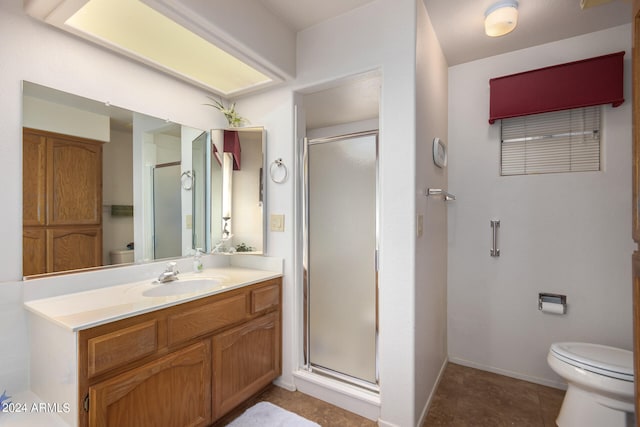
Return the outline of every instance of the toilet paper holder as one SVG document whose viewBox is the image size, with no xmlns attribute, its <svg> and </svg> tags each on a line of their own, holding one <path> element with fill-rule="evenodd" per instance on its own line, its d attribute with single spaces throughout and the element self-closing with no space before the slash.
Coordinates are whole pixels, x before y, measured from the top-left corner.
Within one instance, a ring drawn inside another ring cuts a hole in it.
<svg viewBox="0 0 640 427">
<path fill-rule="evenodd" d="M 549 293 L 539 293 L 538 305 L 538 309 L 542 311 L 543 303 L 560 304 L 562 305 L 562 314 L 566 313 L 567 303 L 566 295 L 557 294 Z"/>
</svg>

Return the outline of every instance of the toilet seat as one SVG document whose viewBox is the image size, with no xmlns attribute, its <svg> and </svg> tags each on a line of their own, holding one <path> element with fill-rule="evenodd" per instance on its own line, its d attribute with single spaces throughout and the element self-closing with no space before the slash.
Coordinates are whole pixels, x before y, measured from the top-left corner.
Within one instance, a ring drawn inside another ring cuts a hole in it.
<svg viewBox="0 0 640 427">
<path fill-rule="evenodd" d="M 617 379 L 630 382 L 634 382 L 633 365 L 633 353 L 630 351 L 602 345 L 585 343 L 566 342 L 552 344 L 550 349 L 553 356 L 564 362 L 576 367 L 598 374 Z"/>
</svg>

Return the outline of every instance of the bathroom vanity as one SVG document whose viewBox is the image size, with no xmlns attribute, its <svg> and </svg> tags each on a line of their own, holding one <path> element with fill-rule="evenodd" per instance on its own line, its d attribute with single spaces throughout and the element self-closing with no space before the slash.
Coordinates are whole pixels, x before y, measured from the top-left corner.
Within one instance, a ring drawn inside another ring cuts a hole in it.
<svg viewBox="0 0 640 427">
<path fill-rule="evenodd" d="M 267 385 L 281 374 L 281 273 L 237 267 L 206 269 L 200 274 L 185 275 L 175 282 L 152 284 L 151 280 L 25 302 L 31 322 L 32 357 L 31 366 L 32 390 L 47 403 L 59 404 L 70 403 L 70 411 L 58 414 L 71 426 L 154 426 L 158 425 L 199 426 L 209 425 Z"/>
</svg>

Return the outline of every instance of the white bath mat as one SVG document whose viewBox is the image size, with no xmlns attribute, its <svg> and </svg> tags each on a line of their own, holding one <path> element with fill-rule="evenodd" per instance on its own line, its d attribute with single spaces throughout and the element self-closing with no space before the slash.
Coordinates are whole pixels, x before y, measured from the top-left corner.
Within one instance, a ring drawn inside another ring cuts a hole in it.
<svg viewBox="0 0 640 427">
<path fill-rule="evenodd" d="M 298 415 L 281 408 L 268 402 L 260 402 L 246 410 L 243 414 L 228 425 L 230 427 L 321 427 L 317 424 Z"/>
</svg>

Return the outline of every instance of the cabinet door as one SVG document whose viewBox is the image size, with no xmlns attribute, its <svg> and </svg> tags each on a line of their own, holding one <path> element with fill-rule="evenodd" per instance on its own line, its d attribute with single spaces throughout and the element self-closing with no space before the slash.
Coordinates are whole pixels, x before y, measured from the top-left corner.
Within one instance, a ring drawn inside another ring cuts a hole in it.
<svg viewBox="0 0 640 427">
<path fill-rule="evenodd" d="M 23 226 L 45 225 L 46 165 L 46 137 L 25 130 L 23 133 Z"/>
<path fill-rule="evenodd" d="M 207 340 L 167 355 L 155 361 L 100 383 L 89 388 L 89 427 L 164 427 L 205 426 L 211 423 L 211 342 Z"/>
<path fill-rule="evenodd" d="M 243 325 L 217 335 L 213 339 L 213 377 L 214 387 L 213 415 L 216 420 L 225 414 L 267 385 L 281 374 L 281 356 L 280 352 L 281 334 L 279 312 L 274 312 L 258 318 Z"/>
<path fill-rule="evenodd" d="M 68 228 L 63 228 L 47 229 L 47 272 L 53 272 L 71 270 L 93 267 L 102 265 L 102 228 L 88 227 L 83 228 L 75 227 Z"/>
<path fill-rule="evenodd" d="M 23 275 L 27 275 L 42 274 L 47 272 L 46 267 L 46 238 L 45 229 L 37 227 L 33 228 L 25 227 L 23 230 Z"/>
<path fill-rule="evenodd" d="M 67 140 L 57 137 L 48 137 L 47 201 L 47 213 L 48 225 L 91 224 L 97 225 L 101 224 L 102 184 L 102 149 L 101 144 L 89 141 L 85 142 Z"/>
</svg>

